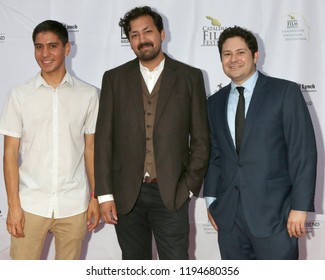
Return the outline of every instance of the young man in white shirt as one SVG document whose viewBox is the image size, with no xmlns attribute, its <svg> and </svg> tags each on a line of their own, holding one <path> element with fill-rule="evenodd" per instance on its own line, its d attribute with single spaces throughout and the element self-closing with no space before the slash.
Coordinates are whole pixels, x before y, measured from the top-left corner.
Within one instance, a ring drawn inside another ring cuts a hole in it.
<svg viewBox="0 0 325 280">
<path fill-rule="evenodd" d="M 47 20 L 36 26 L 33 33 L 33 40 L 35 48 L 35 58 L 42 71 L 27 82 L 12 89 L 3 110 L 0 122 L 0 133 L 4 135 L 4 173 L 8 202 L 7 230 L 11 235 L 11 242 L 10 253 L 12 259 L 40 259 L 44 241 L 48 232 L 53 233 L 55 240 L 55 259 L 80 259 L 83 239 L 87 230 L 92 231 L 99 223 L 99 208 L 98 203 L 94 196 L 94 173 L 93 169 L 94 147 L 94 137 L 98 108 L 98 95 L 95 88 L 80 81 L 70 75 L 65 68 L 65 57 L 70 53 L 70 44 L 65 26 L 57 21 Z"/>
</svg>

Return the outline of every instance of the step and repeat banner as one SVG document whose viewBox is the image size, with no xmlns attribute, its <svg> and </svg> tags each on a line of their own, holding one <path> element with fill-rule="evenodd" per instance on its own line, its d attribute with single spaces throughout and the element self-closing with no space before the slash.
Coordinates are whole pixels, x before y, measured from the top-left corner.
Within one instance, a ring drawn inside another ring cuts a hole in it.
<svg viewBox="0 0 325 280">
<path fill-rule="evenodd" d="M 163 44 L 164 51 L 173 58 L 202 69 L 204 74 L 207 97 L 230 82 L 222 70 L 217 45 L 219 34 L 227 27 L 238 25 L 253 31 L 259 42 L 260 59 L 257 68 L 268 75 L 287 79 L 297 82 L 300 86 L 311 114 L 316 133 L 318 149 L 318 173 L 316 193 L 316 213 L 309 214 L 307 223 L 308 235 L 300 240 L 300 259 L 325 259 L 324 139 L 325 125 L 325 82 L 325 38 L 322 31 L 325 26 L 325 0 L 275 0 L 269 1 L 253 0 L 93 0 L 0 0 L 0 111 L 10 88 L 34 76 L 40 70 L 34 58 L 34 49 L 31 37 L 32 31 L 37 24 L 46 19 L 55 19 L 65 24 L 69 32 L 72 50 L 67 60 L 67 68 L 78 78 L 100 89 L 102 76 L 105 71 L 132 59 L 135 57 L 118 23 L 127 11 L 137 6 L 149 5 L 155 9 L 163 16 L 166 38 Z M 208 259 L 220 259 L 217 242 L 217 234 L 208 222 L 204 200 L 201 193 L 200 197 L 191 200 L 190 211 L 191 232 L 190 239 L 190 258 L 199 260 Z M 87 235 L 84 245 L 82 258 L 90 260 L 111 259 L 122 259 L 113 226 L 101 223 L 96 231 Z M 6 229 L 7 202 L 1 162 L 0 167 L 0 259 L 10 259 L 9 254 L 10 237 Z M 54 254 L 53 237 L 49 235 L 44 248 L 43 259 L 53 259 Z M 3 136 L 0 136 L 0 158 L 3 158 Z"/>
</svg>

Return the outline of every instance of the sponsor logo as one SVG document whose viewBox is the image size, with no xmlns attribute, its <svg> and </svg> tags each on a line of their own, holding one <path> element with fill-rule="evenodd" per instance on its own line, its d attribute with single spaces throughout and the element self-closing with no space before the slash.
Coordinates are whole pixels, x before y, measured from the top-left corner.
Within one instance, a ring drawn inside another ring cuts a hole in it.
<svg viewBox="0 0 325 280">
<path fill-rule="evenodd" d="M 207 99 L 210 95 L 211 96 L 216 93 L 221 89 L 223 88 L 223 87 L 222 83 L 218 83 L 220 84 L 217 84 L 217 89 L 214 90 L 213 93 L 207 93 Z"/>
<path fill-rule="evenodd" d="M 125 33 L 124 32 L 123 28 L 121 26 L 121 46 L 128 46 L 126 47 L 130 46 L 129 40 L 128 39 Z"/>
<path fill-rule="evenodd" d="M 216 18 L 210 16 L 206 16 L 207 21 L 209 24 L 202 27 L 202 46 L 210 47 L 215 46 L 217 46 L 218 40 L 220 33 L 227 27 L 223 27 L 219 20 Z"/>
<path fill-rule="evenodd" d="M 5 40 L 6 38 L 4 33 L 0 33 L 0 43 L 5 43 Z"/>
<path fill-rule="evenodd" d="M 319 220 L 316 220 L 312 221 L 306 221 L 305 225 L 306 227 L 306 232 L 309 233 L 314 233 L 316 229 L 317 230 L 321 228 L 321 222 Z"/>
<path fill-rule="evenodd" d="M 203 230 L 206 235 L 217 234 L 217 232 L 210 223 L 204 223 L 203 226 Z"/>
<path fill-rule="evenodd" d="M 317 92 L 317 90 L 315 84 L 299 84 L 300 88 L 303 93 L 308 93 Z"/>
<path fill-rule="evenodd" d="M 79 32 L 78 26 L 77 24 L 69 25 L 68 24 L 64 24 L 64 25 L 66 28 L 68 32 Z"/>
<path fill-rule="evenodd" d="M 292 13 L 292 14 L 285 15 L 283 18 L 283 25 L 282 34 L 285 41 L 309 41 L 310 39 L 310 29 L 305 18 L 301 15 Z"/>
<path fill-rule="evenodd" d="M 316 85 L 314 84 L 298 84 L 300 88 L 302 93 L 305 94 L 316 93 L 317 91 Z M 307 106 L 312 106 L 313 104 L 314 103 L 310 100 L 306 101 Z M 307 97 L 306 95 L 305 97 Z"/>
<path fill-rule="evenodd" d="M 71 24 L 73 25 L 68 24 L 64 24 L 63 22 L 63 24 L 66 28 L 68 32 L 69 33 L 73 33 L 71 34 L 79 32 L 79 29 L 77 24 Z M 74 35 L 69 36 L 73 38 L 70 38 L 70 42 L 73 47 L 76 43 L 75 40 L 72 39 L 75 38 Z"/>
</svg>

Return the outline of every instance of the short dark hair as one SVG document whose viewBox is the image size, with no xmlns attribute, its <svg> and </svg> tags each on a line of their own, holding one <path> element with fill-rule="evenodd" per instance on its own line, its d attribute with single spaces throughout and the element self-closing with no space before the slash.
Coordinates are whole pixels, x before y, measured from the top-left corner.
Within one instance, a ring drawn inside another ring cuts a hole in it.
<svg viewBox="0 0 325 280">
<path fill-rule="evenodd" d="M 128 39 L 129 39 L 129 32 L 131 29 L 130 25 L 130 21 L 131 21 L 138 18 L 142 16 L 151 16 L 158 31 L 161 32 L 163 29 L 163 21 L 161 15 L 151 9 L 151 7 L 147 6 L 143 6 L 141 7 L 137 7 L 126 13 L 123 18 L 120 19 L 119 26 L 123 28 L 124 32 Z"/>
<path fill-rule="evenodd" d="M 230 38 L 237 37 L 241 37 L 246 43 L 251 52 L 254 58 L 254 54 L 258 51 L 258 45 L 256 37 L 254 36 L 252 32 L 244 28 L 237 26 L 233 26 L 235 27 L 229 27 L 227 28 L 220 34 L 218 42 L 218 47 L 220 56 L 221 58 L 222 52 L 222 48 L 225 41 Z"/>
<path fill-rule="evenodd" d="M 65 26 L 61 23 L 57 21 L 53 20 L 45 20 L 37 25 L 34 30 L 32 36 L 33 41 L 35 44 L 36 37 L 39 33 L 44 32 L 51 32 L 57 35 L 58 37 L 62 42 L 64 46 L 66 45 L 69 39 L 68 34 L 68 32 Z"/>
</svg>

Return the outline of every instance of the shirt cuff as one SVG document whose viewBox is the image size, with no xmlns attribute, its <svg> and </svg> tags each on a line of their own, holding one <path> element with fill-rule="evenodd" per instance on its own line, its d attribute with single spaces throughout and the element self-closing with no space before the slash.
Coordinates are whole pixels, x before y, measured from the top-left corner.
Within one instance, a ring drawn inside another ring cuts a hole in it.
<svg viewBox="0 0 325 280">
<path fill-rule="evenodd" d="M 205 197 L 206 207 L 209 208 L 209 206 L 218 198 L 214 197 Z"/>
<path fill-rule="evenodd" d="M 106 194 L 108 195 L 104 195 L 98 196 L 98 200 L 99 204 L 100 204 L 104 202 L 110 201 L 114 201 L 114 196 L 111 194 Z"/>
</svg>

